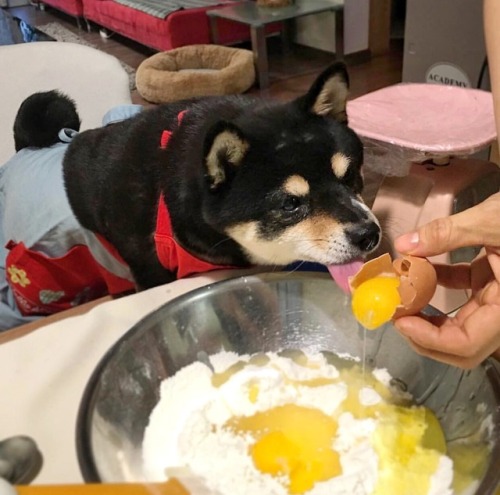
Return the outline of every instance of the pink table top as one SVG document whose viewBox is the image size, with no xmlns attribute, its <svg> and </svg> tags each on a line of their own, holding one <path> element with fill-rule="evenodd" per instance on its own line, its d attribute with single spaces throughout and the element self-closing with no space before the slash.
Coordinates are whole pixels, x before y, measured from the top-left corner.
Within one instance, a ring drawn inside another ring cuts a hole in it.
<svg viewBox="0 0 500 495">
<path fill-rule="evenodd" d="M 496 137 L 492 96 L 490 92 L 474 89 L 432 84 L 400 83 L 365 95 L 348 102 L 347 110 L 350 127 L 362 137 L 390 143 L 394 145 L 435 154 L 469 154 L 489 145 Z"/>
</svg>

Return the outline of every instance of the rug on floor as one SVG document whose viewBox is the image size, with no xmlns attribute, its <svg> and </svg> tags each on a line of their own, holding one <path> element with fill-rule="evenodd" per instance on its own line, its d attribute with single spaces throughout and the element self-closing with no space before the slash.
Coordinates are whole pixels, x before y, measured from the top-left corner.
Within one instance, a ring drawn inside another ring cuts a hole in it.
<svg viewBox="0 0 500 495">
<path fill-rule="evenodd" d="M 41 31 L 59 42 L 69 42 L 88 46 L 99 50 L 100 48 L 79 36 L 57 22 L 52 22 L 35 27 L 37 30 Z M 129 76 L 129 84 L 131 92 L 135 87 L 135 69 L 129 65 L 121 61 L 120 63 Z"/>
</svg>

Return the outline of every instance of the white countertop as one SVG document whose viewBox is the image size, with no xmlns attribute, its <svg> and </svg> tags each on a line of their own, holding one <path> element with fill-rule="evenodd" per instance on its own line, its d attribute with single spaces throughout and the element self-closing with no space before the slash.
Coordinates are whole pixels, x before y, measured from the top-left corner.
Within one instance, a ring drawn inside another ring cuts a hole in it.
<svg viewBox="0 0 500 495">
<path fill-rule="evenodd" d="M 0 344 L 0 440 L 15 435 L 28 435 L 36 441 L 44 459 L 42 470 L 33 483 L 38 484 L 83 483 L 76 456 L 75 429 L 76 419 L 82 393 L 92 372 L 101 358 L 112 345 L 141 318 L 164 303 L 193 289 L 227 278 L 231 278 L 249 272 L 232 270 L 212 272 L 206 275 L 178 281 L 146 291 L 97 305 L 87 313 L 51 323 L 21 337 Z"/>
</svg>

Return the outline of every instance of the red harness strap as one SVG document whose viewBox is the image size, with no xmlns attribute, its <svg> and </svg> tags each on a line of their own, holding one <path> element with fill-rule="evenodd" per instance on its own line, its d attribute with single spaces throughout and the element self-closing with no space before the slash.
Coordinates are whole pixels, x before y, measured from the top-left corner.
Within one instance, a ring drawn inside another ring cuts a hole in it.
<svg viewBox="0 0 500 495">
<path fill-rule="evenodd" d="M 184 249 L 175 239 L 173 234 L 170 216 L 162 193 L 158 203 L 156 230 L 154 236 L 158 258 L 162 266 L 176 273 L 176 278 L 183 278 L 193 274 L 206 272 L 219 269 L 224 269 L 235 268 L 231 266 L 216 265 L 197 258 Z M 166 150 L 173 131 L 164 130 L 161 137 L 160 147 Z M 180 126 L 185 111 L 179 113 L 178 118 L 178 122 Z"/>
</svg>

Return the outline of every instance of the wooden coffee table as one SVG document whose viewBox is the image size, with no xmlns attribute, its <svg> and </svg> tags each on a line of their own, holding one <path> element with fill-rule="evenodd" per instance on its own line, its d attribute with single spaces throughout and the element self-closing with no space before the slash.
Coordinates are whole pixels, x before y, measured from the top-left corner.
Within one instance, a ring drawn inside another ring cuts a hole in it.
<svg viewBox="0 0 500 495">
<path fill-rule="evenodd" d="M 222 18 L 250 26 L 252 49 L 255 59 L 259 88 L 264 89 L 269 88 L 269 68 L 265 32 L 265 25 L 278 22 L 283 22 L 283 40 L 286 46 L 290 38 L 290 21 L 305 16 L 330 11 L 335 11 L 335 27 L 336 57 L 339 59 L 343 58 L 344 15 L 343 17 L 344 0 L 296 0 L 293 5 L 280 8 L 258 6 L 255 1 L 246 1 L 229 6 L 206 11 L 210 21 L 211 34 L 213 43 L 218 44 L 219 40 L 217 25 L 217 19 Z"/>
</svg>

